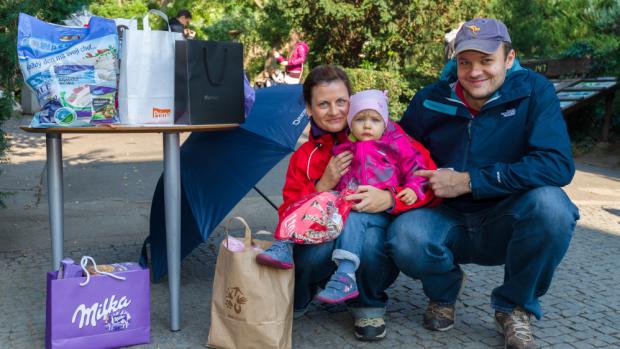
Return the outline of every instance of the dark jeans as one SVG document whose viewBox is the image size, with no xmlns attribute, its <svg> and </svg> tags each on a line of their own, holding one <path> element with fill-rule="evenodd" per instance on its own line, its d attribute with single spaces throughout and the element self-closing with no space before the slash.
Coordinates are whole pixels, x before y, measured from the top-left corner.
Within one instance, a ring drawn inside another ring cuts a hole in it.
<svg viewBox="0 0 620 349">
<path fill-rule="evenodd" d="M 385 248 L 400 270 L 410 277 L 421 279 L 424 292 L 431 301 L 446 304 L 454 304 L 459 290 L 460 276 L 458 264 L 505 265 L 504 283 L 492 291 L 491 304 L 494 309 L 508 312 L 518 305 L 540 318 L 542 313 L 538 299 L 548 291 L 555 270 L 562 259 L 569 245 L 576 222 L 579 218 L 578 210 L 563 191 L 556 187 L 541 187 L 524 193 L 511 196 L 489 209 L 470 214 L 458 212 L 444 205 L 410 211 L 398 216 L 388 228 Z"/>
<path fill-rule="evenodd" d="M 332 255 L 332 260 L 350 260 L 355 266 L 355 271 L 360 267 L 360 260 L 362 256 L 366 237 L 366 231 L 371 228 L 377 229 L 377 231 L 385 232 L 391 221 L 391 215 L 382 212 L 372 214 L 361 214 L 355 215 L 355 218 L 351 220 L 347 219 L 346 223 L 346 227 L 338 237 L 335 244 L 335 248 Z"/>
<path fill-rule="evenodd" d="M 398 275 L 398 270 L 392 261 L 385 253 L 384 247 L 386 233 L 384 225 L 367 225 L 366 222 L 377 220 L 377 214 L 350 212 L 344 227 L 345 231 L 351 227 L 367 226 L 366 231 L 358 233 L 364 234 L 362 250 L 360 261 L 360 266 L 356 272 L 357 283 L 360 294 L 357 298 L 347 302 L 349 308 L 355 318 L 380 316 L 384 314 L 387 302 L 387 296 L 384 291 L 392 284 Z M 337 265 L 332 261 L 332 253 L 336 242 L 333 241 L 317 245 L 294 245 L 295 279 L 294 311 L 303 311 L 309 304 L 317 291 L 318 287 L 323 287 L 335 270 Z"/>
</svg>

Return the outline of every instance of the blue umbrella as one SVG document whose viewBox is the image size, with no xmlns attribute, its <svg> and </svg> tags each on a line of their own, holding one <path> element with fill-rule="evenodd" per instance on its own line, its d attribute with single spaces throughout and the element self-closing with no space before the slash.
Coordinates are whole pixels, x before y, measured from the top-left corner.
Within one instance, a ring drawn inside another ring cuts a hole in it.
<svg viewBox="0 0 620 349">
<path fill-rule="evenodd" d="M 301 85 L 280 85 L 270 88 L 257 90 L 255 103 L 245 123 L 239 128 L 230 131 L 199 133 L 192 133 L 181 147 L 181 178 L 182 182 L 181 213 L 181 258 L 187 256 L 196 246 L 205 241 L 221 221 L 260 179 L 276 165 L 281 159 L 294 150 L 297 141 L 308 122 L 301 93 Z M 160 176 L 153 198 L 150 217 L 150 234 L 142 250 L 145 257 L 146 244 L 150 242 L 153 278 L 156 282 L 167 273 L 163 180 Z"/>
</svg>

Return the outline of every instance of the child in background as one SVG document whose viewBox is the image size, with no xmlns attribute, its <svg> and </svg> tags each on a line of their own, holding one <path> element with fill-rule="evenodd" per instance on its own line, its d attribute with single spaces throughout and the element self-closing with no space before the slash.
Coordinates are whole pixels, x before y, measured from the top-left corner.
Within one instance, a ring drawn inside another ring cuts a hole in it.
<svg viewBox="0 0 620 349">
<path fill-rule="evenodd" d="M 342 190 L 352 185 L 371 185 L 381 189 L 389 190 L 395 194 L 395 201 L 391 211 L 400 212 L 429 204 L 433 199 L 432 191 L 427 186 L 427 179 L 412 174 L 417 170 L 437 168 L 426 149 L 410 137 L 395 123 L 388 118 L 388 100 L 384 92 L 376 90 L 365 90 L 351 96 L 349 112 L 347 118 L 350 132 L 348 139 L 333 148 L 334 156 L 348 150 L 354 155 L 349 170 L 343 175 L 335 189 Z M 357 219 L 355 226 L 346 222 L 343 231 L 336 241 L 336 247 L 331 257 L 339 267 L 325 287 L 315 298 L 320 301 L 331 303 L 338 303 L 358 296 L 357 286 L 355 280 L 355 272 L 359 266 L 361 250 L 364 240 L 364 233 L 369 226 L 388 226 L 391 220 L 387 212 L 366 213 L 364 219 Z M 281 260 L 291 260 L 290 256 L 283 257 L 277 253 L 270 253 L 271 248 L 257 256 L 257 263 L 278 268 L 293 268 L 285 264 Z M 274 245 L 291 243 L 287 241 L 276 241 Z"/>
</svg>

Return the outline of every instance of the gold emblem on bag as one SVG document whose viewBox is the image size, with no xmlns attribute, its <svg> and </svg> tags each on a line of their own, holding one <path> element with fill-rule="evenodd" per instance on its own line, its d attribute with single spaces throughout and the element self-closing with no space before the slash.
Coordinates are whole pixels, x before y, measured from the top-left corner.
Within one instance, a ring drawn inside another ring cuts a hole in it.
<svg viewBox="0 0 620 349">
<path fill-rule="evenodd" d="M 242 309 L 242 305 L 247 304 L 247 299 L 239 287 L 229 287 L 226 292 L 226 296 L 225 303 L 226 308 L 234 310 L 237 314 L 241 313 Z"/>
</svg>

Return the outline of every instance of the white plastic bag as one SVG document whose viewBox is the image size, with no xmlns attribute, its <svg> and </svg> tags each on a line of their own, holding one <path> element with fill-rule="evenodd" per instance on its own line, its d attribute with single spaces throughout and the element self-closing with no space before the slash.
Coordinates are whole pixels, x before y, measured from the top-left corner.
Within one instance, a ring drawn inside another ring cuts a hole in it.
<svg viewBox="0 0 620 349">
<path fill-rule="evenodd" d="M 143 30 L 128 29 L 123 31 L 119 91 L 119 112 L 121 123 L 126 124 L 159 124 L 168 125 L 174 123 L 174 70 L 175 40 L 183 40 L 182 34 L 176 32 L 151 30 L 147 13 L 143 18 Z M 156 10 L 150 10 L 149 13 L 153 13 L 161 17 L 168 23 L 167 17 L 163 12 Z"/>
</svg>

